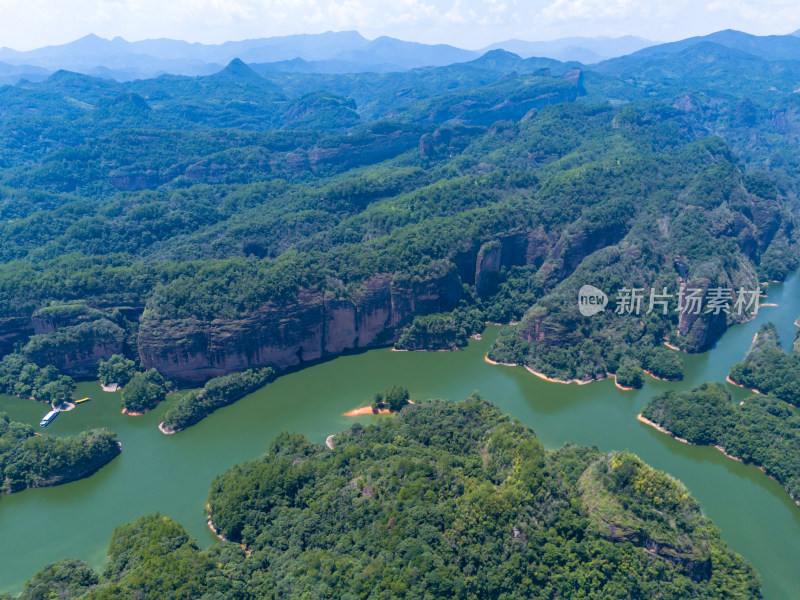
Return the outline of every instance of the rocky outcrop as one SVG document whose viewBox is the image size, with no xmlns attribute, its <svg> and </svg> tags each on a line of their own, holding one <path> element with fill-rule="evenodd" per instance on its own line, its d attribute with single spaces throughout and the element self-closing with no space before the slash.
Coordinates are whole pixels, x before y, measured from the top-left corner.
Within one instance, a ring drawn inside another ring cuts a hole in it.
<svg viewBox="0 0 800 600">
<path fill-rule="evenodd" d="M 699 296 L 701 309 L 697 310 L 690 306 L 679 315 L 678 330 L 678 337 L 680 348 L 687 352 L 701 352 L 709 348 L 725 331 L 727 327 L 727 313 L 720 311 L 717 315 L 705 312 L 708 290 L 711 285 L 707 278 L 690 280 L 682 289 L 687 294 L 694 290 L 700 290 Z"/>
<path fill-rule="evenodd" d="M 541 267 L 551 248 L 552 241 L 546 234 L 542 226 L 536 229 L 522 231 L 499 237 L 482 245 L 478 253 L 475 266 L 475 284 L 480 297 L 488 297 L 496 291 L 501 269 L 516 266 L 532 266 Z"/>
<path fill-rule="evenodd" d="M 345 296 L 330 296 L 317 289 L 300 289 L 295 301 L 283 305 L 267 304 L 239 318 L 218 318 L 208 322 L 194 318 L 176 319 L 159 317 L 155 311 L 146 311 L 141 320 L 138 342 L 140 359 L 147 368 L 156 368 L 167 378 L 183 382 L 199 382 L 217 376 L 254 367 L 271 365 L 281 370 L 348 350 L 378 346 L 394 341 L 398 329 L 416 315 L 452 310 L 461 298 L 461 281 L 453 266 L 437 274 L 424 278 L 404 278 L 384 274 L 376 275 L 364 282 L 361 288 Z"/>
<path fill-rule="evenodd" d="M 307 155 L 308 164 L 313 171 L 328 167 L 334 166 L 338 169 L 350 168 L 382 161 L 397 156 L 419 144 L 420 132 L 414 128 L 408 130 L 399 128 L 392 131 L 380 132 L 373 132 L 369 135 L 355 136 L 345 141 L 335 144 L 318 145 L 308 150 Z"/>
<path fill-rule="evenodd" d="M 29 320 L 35 334 L 45 334 L 53 332 L 63 327 L 71 326 L 90 321 L 96 320 L 102 317 L 102 312 L 96 309 L 87 306 L 83 304 L 67 304 L 50 307 L 46 307 L 35 311 Z"/>
<path fill-rule="evenodd" d="M 95 377 L 99 362 L 122 352 L 125 339 L 124 330 L 106 318 L 73 326 L 62 327 L 53 332 L 32 336 L 22 350 L 23 354 L 30 360 L 40 365 L 53 365 L 62 373 L 78 377 Z"/>
<path fill-rule="evenodd" d="M 0 357 L 6 354 L 13 352 L 14 347 L 17 342 L 23 341 L 35 333 L 30 317 L 18 316 L 20 317 L 10 317 L 0 318 Z"/>
<path fill-rule="evenodd" d="M 137 191 L 145 189 L 153 189 L 169 180 L 159 172 L 151 169 L 143 170 L 135 168 L 120 168 L 110 173 L 109 178 L 111 183 L 117 190 L 124 191 Z"/>
<path fill-rule="evenodd" d="M 565 80 L 573 84 L 576 89 L 577 95 L 585 95 L 586 91 L 584 87 L 584 78 L 583 71 L 577 67 L 566 72 L 562 77 Z"/>
</svg>

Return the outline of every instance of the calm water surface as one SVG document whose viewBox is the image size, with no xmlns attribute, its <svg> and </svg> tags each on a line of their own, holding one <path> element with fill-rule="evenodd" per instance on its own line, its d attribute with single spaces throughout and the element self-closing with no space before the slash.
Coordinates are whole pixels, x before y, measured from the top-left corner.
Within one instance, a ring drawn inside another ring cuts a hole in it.
<svg viewBox="0 0 800 600">
<path fill-rule="evenodd" d="M 457 400 L 477 390 L 508 413 L 530 425 L 548 448 L 554 449 L 569 441 L 604 449 L 630 449 L 656 468 L 665 470 L 685 483 L 720 529 L 727 544 L 752 562 L 762 575 L 766 600 L 792 600 L 800 597 L 800 510 L 779 485 L 753 467 L 736 463 L 712 448 L 687 446 L 638 422 L 635 417 L 651 396 L 667 389 L 682 390 L 706 381 L 723 381 L 731 365 L 741 360 L 761 322 L 775 320 L 787 350 L 794 336 L 794 321 L 800 314 L 800 276 L 795 275 L 784 284 L 771 286 L 768 299 L 779 307 L 764 307 L 753 322 L 731 328 L 713 350 L 700 355 L 684 356 L 686 380 L 672 384 L 648 378 L 643 390 L 622 392 L 609 380 L 581 386 L 547 383 L 519 367 L 492 366 L 482 360 L 499 328 L 489 327 L 482 341 L 473 341 L 466 350 L 454 353 L 393 352 L 383 349 L 341 357 L 287 375 L 231 406 L 221 409 L 194 427 L 171 437 L 160 434 L 156 427 L 173 397 L 150 414 L 138 417 L 121 416 L 119 394 L 102 393 L 98 383 L 80 383 L 75 397 L 92 396 L 94 400 L 58 417 L 48 428 L 48 434 L 71 436 L 87 428 L 106 427 L 118 433 L 123 445 L 122 454 L 93 476 L 70 484 L 0 497 L 0 592 L 20 592 L 23 583 L 44 565 L 64 557 L 80 557 L 101 568 L 113 528 L 156 510 L 174 517 L 204 546 L 215 542 L 204 521 L 204 507 L 211 478 L 235 464 L 261 456 L 281 430 L 301 432 L 317 443 L 354 422 L 341 413 L 369 402 L 375 392 L 396 384 L 408 387 L 413 398 L 439 397 Z M 0 408 L 17 420 L 37 425 L 47 408 L 44 404 L 0 395 Z M 738 398 L 748 395 L 744 390 L 728 386 Z M 361 417 L 364 423 L 381 417 Z"/>
</svg>

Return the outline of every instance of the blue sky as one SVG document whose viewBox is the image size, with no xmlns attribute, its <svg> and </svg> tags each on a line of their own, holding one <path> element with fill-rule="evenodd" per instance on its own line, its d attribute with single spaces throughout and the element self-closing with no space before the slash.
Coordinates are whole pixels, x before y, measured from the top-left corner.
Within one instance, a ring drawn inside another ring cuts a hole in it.
<svg viewBox="0 0 800 600">
<path fill-rule="evenodd" d="M 449 43 L 468 48 L 479 48 L 504 39 L 546 40 L 570 36 L 618 36 L 630 34 L 664 42 L 732 27 L 757 34 L 788 33 L 800 28 L 800 3 L 796 0 L 693 0 L 652 1 L 644 0 L 395 0 L 389 2 L 362 0 L 0 0 L 0 45 L 25 50 L 49 44 L 63 43 L 91 33 L 110 38 L 118 35 L 130 40 L 166 37 L 213 43 L 224 41 L 277 35 L 356 29 L 368 37 L 388 35 L 416 41 Z"/>
</svg>

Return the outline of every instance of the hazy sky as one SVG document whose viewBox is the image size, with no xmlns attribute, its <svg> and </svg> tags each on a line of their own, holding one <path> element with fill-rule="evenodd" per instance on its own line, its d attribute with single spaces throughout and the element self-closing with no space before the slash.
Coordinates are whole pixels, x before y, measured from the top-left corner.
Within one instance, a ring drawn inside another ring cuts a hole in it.
<svg viewBox="0 0 800 600">
<path fill-rule="evenodd" d="M 386 35 L 422 42 L 443 42 L 473 49 L 513 37 L 530 40 L 544 40 L 575 35 L 589 36 L 633 34 L 662 42 L 732 27 L 757 34 L 788 33 L 800 28 L 800 2 L 796 0 L 763 0 L 751 3 L 745 0 L 409 0 L 376 1 L 360 0 L 0 0 L 0 45 L 25 50 L 44 45 L 63 43 L 91 33 L 110 38 L 118 35 L 130 40 L 167 36 L 192 41 L 213 42 L 298 33 L 316 33 L 328 30 L 357 29 L 369 38 Z"/>
</svg>

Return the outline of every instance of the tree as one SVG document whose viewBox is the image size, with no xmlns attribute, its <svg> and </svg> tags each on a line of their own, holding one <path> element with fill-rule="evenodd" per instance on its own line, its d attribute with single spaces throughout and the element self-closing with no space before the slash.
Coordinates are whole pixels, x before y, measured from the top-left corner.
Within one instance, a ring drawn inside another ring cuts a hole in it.
<svg viewBox="0 0 800 600">
<path fill-rule="evenodd" d="M 165 399 L 167 391 L 167 383 L 157 370 L 153 369 L 143 373 L 136 373 L 128 383 L 123 390 L 122 397 L 123 408 L 130 412 L 138 413 L 147 411 L 153 408 Z"/>
<path fill-rule="evenodd" d="M 641 388 L 644 382 L 643 371 L 637 362 L 630 360 L 625 360 L 617 370 L 615 377 L 616 377 L 616 381 L 620 386 L 634 388 Z"/>
<path fill-rule="evenodd" d="M 390 411 L 394 412 L 398 412 L 408 404 L 410 396 L 408 391 L 405 387 L 401 387 L 394 385 L 390 390 L 386 392 L 385 401 Z"/>
<path fill-rule="evenodd" d="M 98 378 L 103 385 L 108 385 L 112 383 L 116 383 L 123 387 L 127 385 L 136 372 L 136 366 L 135 362 L 118 354 L 114 354 L 106 361 L 100 361 L 98 368 Z"/>
</svg>

